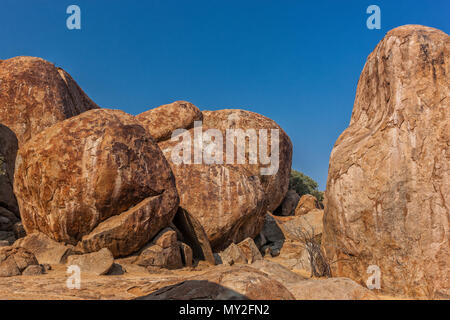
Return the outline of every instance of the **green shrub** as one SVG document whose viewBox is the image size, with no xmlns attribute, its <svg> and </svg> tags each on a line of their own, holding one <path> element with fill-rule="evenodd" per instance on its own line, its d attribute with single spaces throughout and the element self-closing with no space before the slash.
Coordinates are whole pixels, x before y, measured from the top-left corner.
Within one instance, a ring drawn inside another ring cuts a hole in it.
<svg viewBox="0 0 450 320">
<path fill-rule="evenodd" d="M 318 190 L 318 183 L 308 176 L 296 170 L 292 170 L 290 178 L 289 188 L 296 191 L 300 196 L 307 194 L 311 194 L 311 195 L 315 196 L 320 203 L 323 201 L 323 192 Z"/>
</svg>

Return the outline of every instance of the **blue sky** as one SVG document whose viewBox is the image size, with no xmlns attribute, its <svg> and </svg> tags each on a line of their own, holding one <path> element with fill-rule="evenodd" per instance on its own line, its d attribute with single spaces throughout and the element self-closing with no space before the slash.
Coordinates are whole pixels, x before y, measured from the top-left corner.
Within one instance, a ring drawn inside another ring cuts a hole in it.
<svg viewBox="0 0 450 320">
<path fill-rule="evenodd" d="M 294 146 L 293 167 L 309 175 L 318 181 L 321 189 L 325 188 L 330 153 L 337 138 L 348 125 L 352 111 L 357 82 L 367 57 L 389 29 L 406 24 L 422 24 L 450 32 L 450 0 L 347 1 L 229 0 L 163 0 L 155 1 L 133 0 L 124 1 L 82 0 L 0 0 L 0 60 L 20 55 L 38 56 L 50 61 L 69 72 L 94 101 L 102 107 L 119 108 L 134 115 L 157 106 L 179 100 L 188 100 L 203 110 L 213 110 L 227 108 L 240 108 L 260 113 L 277 121 L 290 136 Z M 81 7 L 82 29 L 69 31 L 66 27 L 66 8 L 73 3 Z M 381 30 L 368 30 L 366 9 L 371 3 L 381 7 Z"/>
</svg>

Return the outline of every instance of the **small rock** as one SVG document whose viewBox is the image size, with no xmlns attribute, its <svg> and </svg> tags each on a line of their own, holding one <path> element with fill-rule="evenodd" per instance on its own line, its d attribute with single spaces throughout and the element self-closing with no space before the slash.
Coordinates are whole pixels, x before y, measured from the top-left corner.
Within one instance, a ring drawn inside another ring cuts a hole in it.
<svg viewBox="0 0 450 320">
<path fill-rule="evenodd" d="M 67 261 L 67 265 L 75 265 L 79 267 L 82 274 L 84 273 L 98 275 L 103 275 L 107 274 L 112 267 L 114 262 L 113 254 L 106 248 L 104 248 L 99 251 L 92 253 L 81 255 L 73 255 L 68 257 Z"/>
<path fill-rule="evenodd" d="M 153 243 L 159 246 L 164 249 L 172 247 L 176 245 L 177 241 L 177 235 L 175 231 L 169 228 L 165 228 L 157 235 L 153 241 Z"/>
<path fill-rule="evenodd" d="M 45 273 L 42 265 L 29 265 L 22 273 L 22 275 L 31 276 L 40 275 Z"/>
<path fill-rule="evenodd" d="M 22 248 L 4 247 L 0 249 L 0 277 L 7 277 L 19 275 L 30 265 L 37 265 L 38 263 L 34 255 L 26 250 Z"/>
<path fill-rule="evenodd" d="M 124 268 L 120 264 L 114 263 L 112 267 L 108 273 L 108 275 L 122 275 L 126 272 Z"/>
<path fill-rule="evenodd" d="M 170 269 L 175 269 L 182 268 L 183 265 L 181 255 L 180 249 L 178 243 L 171 247 L 167 248 L 162 248 L 161 246 L 151 243 L 143 249 L 135 262 L 137 265 L 145 267 L 154 267 Z"/>
<path fill-rule="evenodd" d="M 248 263 L 252 263 L 263 258 L 259 250 L 252 239 L 250 238 L 246 238 L 246 239 L 239 243 L 238 246 L 239 248 L 243 253 L 246 257 Z"/>
<path fill-rule="evenodd" d="M 243 264 L 247 264 L 248 262 L 247 258 L 240 248 L 235 244 L 233 242 L 231 245 L 219 254 L 221 259 L 223 262 L 223 264 L 230 265 L 230 266 L 236 264 L 240 263 Z"/>
<path fill-rule="evenodd" d="M 308 213 L 309 212 L 314 209 L 319 209 L 319 204 L 317 199 L 313 196 L 309 194 L 306 194 L 301 197 L 296 208 L 295 209 L 295 215 L 297 216 L 301 216 Z"/>
<path fill-rule="evenodd" d="M 34 254 L 40 264 L 63 264 L 66 260 L 69 255 L 73 253 L 73 249 L 69 246 L 57 242 L 51 239 L 45 235 L 41 233 L 34 233 L 29 235 L 24 238 L 18 240 L 14 245 L 16 247 L 21 247 L 26 249 Z"/>
</svg>

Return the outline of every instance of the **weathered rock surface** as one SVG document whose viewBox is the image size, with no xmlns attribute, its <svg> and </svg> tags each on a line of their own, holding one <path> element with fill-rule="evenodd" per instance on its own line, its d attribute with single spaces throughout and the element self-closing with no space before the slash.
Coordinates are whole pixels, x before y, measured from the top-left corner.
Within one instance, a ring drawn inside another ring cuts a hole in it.
<svg viewBox="0 0 450 320">
<path fill-rule="evenodd" d="M 297 206 L 300 200 L 300 197 L 295 190 L 288 190 L 284 199 L 280 206 L 276 209 L 274 213 L 277 215 L 284 216 L 290 216 L 294 214 Z"/>
<path fill-rule="evenodd" d="M 143 246 L 171 221 L 178 207 L 179 201 L 172 172 L 162 153 L 149 134 L 132 116 L 120 111 L 100 109 L 86 112 L 80 115 L 56 124 L 37 135 L 21 148 L 18 155 L 14 189 L 19 201 L 23 225 L 27 233 L 41 232 L 57 241 L 75 245 L 80 241 L 77 247 L 85 252 L 95 252 L 108 247 L 115 257 L 131 254 Z"/>
<path fill-rule="evenodd" d="M 16 199 L 13 191 L 13 187 L 15 164 L 16 157 L 18 149 L 18 142 L 16 136 L 12 130 L 6 126 L 0 123 L 0 218 L 4 217 L 4 222 L 0 222 L 0 230 L 11 230 L 11 224 L 17 221 L 13 221 L 14 217 L 10 217 L 7 213 L 6 210 L 12 213 L 17 217 L 19 216 L 19 211 Z M 0 101 L 0 111 L 2 107 L 1 100 Z M 0 84 L 1 86 L 1 79 Z"/>
<path fill-rule="evenodd" d="M 139 298 L 141 300 L 244 300 L 248 299 L 255 300 L 292 300 L 293 296 L 284 286 L 277 281 L 269 278 L 266 274 L 255 269 L 244 266 L 234 266 L 232 267 L 216 267 L 212 270 L 201 275 L 186 279 L 185 281 L 160 289 L 145 297 Z"/>
<path fill-rule="evenodd" d="M 191 247 L 193 251 L 193 257 L 200 260 L 204 260 L 213 265 L 215 264 L 215 261 L 210 243 L 207 235 L 203 227 L 199 221 L 193 215 L 189 214 L 185 209 L 179 208 L 173 220 L 173 222 L 177 229 L 182 235 L 183 241 L 187 243 Z"/>
<path fill-rule="evenodd" d="M 63 244 L 55 241 L 51 239 L 45 235 L 41 233 L 35 233 L 28 235 L 24 238 L 18 240 L 14 243 L 14 247 L 21 247 L 34 254 L 40 265 L 41 264 L 47 264 L 51 265 L 58 264 L 62 264 L 66 262 L 67 257 L 75 252 L 75 250 L 69 246 Z"/>
<path fill-rule="evenodd" d="M 171 165 L 176 179 L 176 184 L 180 197 L 180 206 L 192 216 L 199 221 L 206 233 L 214 251 L 219 251 L 225 248 L 232 242 L 237 243 L 248 237 L 255 237 L 261 230 L 263 218 L 264 194 L 258 177 L 249 177 L 245 168 L 221 165 L 182 165 Z"/>
<path fill-rule="evenodd" d="M 258 270 L 268 275 L 270 278 L 275 279 L 285 286 L 306 280 L 307 278 L 294 272 L 282 265 L 278 263 L 268 260 L 264 259 L 262 260 L 258 260 L 251 264 L 250 267 Z"/>
<path fill-rule="evenodd" d="M 325 197 L 324 245 L 330 260 L 339 260 L 333 267 L 334 275 L 349 277 L 361 283 L 366 282 L 368 265 L 377 265 L 381 270 L 381 291 L 392 294 L 422 297 L 450 297 L 450 237 L 449 228 L 450 206 L 450 121 L 449 97 L 450 51 L 450 37 L 443 32 L 432 28 L 414 25 L 408 25 L 391 30 L 369 56 L 359 81 L 350 125 L 338 139 L 332 151 Z"/>
<path fill-rule="evenodd" d="M 263 258 L 253 239 L 249 238 L 247 238 L 238 244 L 237 246 L 243 253 L 246 258 L 247 262 L 251 264 L 252 263 Z"/>
<path fill-rule="evenodd" d="M 237 243 L 248 237 L 253 238 L 260 232 L 264 213 L 267 208 L 276 209 L 283 199 L 287 191 L 292 157 L 292 144 L 289 138 L 275 122 L 258 114 L 241 110 L 203 111 L 202 129 L 203 133 L 203 155 L 207 154 L 212 146 L 217 146 L 218 154 L 212 163 L 204 158 L 201 163 L 196 163 L 193 156 L 194 150 L 190 149 L 189 157 L 194 164 L 178 163 L 173 160 L 173 152 L 177 154 L 181 140 L 191 139 L 191 147 L 195 142 L 195 132 L 201 128 L 191 128 L 186 132 L 178 135 L 178 139 L 161 141 L 159 144 L 169 162 L 176 178 L 178 191 L 180 195 L 180 206 L 197 219 L 205 229 L 214 252 L 225 249 L 232 242 Z M 269 164 L 262 164 L 261 157 L 254 163 L 249 162 L 253 155 L 259 157 L 245 146 L 245 137 L 235 140 L 228 136 L 229 144 L 235 148 L 235 159 L 227 161 L 227 129 L 243 129 L 244 136 L 247 129 L 254 130 L 255 146 L 258 142 L 259 130 L 266 130 L 268 137 L 268 141 L 264 141 L 269 154 L 272 146 L 271 129 L 279 130 L 279 156 L 275 157 L 276 151 L 271 152 L 274 156 L 273 163 L 274 170 L 268 175 L 263 174 L 264 169 L 268 171 Z M 210 134 L 212 129 L 224 139 L 214 142 L 206 137 Z M 139 120 L 144 122 L 144 115 L 139 115 Z M 238 146 L 236 142 L 242 143 L 243 149 Z M 242 155 L 243 163 L 238 162 Z M 219 149 L 223 151 L 222 156 Z"/>
<path fill-rule="evenodd" d="M 218 254 L 219 258 L 220 257 L 219 261 L 224 264 L 226 265 L 243 264 L 247 264 L 248 260 L 245 254 L 244 253 L 236 244 L 232 243 L 223 251 Z"/>
<path fill-rule="evenodd" d="M 374 293 L 358 284 L 351 279 L 343 278 L 331 278 L 327 279 L 313 279 L 287 283 L 286 286 L 290 292 L 294 295 L 295 299 L 300 300 L 378 300 L 378 297 Z"/>
<path fill-rule="evenodd" d="M 21 275 L 26 268 L 31 265 L 35 265 L 39 264 L 33 254 L 22 248 L 0 247 L 0 277 L 10 277 L 14 276 Z"/>
<path fill-rule="evenodd" d="M 80 255 L 72 255 L 67 258 L 67 266 L 78 266 L 80 269 L 81 275 L 86 274 L 100 275 L 104 275 L 108 273 L 112 267 L 114 263 L 114 258 L 111 252 L 106 248 L 99 250 L 101 251 Z"/>
<path fill-rule="evenodd" d="M 201 112 L 197 107 L 190 103 L 185 101 L 178 101 L 173 103 L 161 106 L 150 110 L 136 116 L 136 118 L 150 133 L 155 140 L 159 142 L 170 138 L 173 132 L 177 129 L 191 129 L 194 125 L 194 121 L 201 121 L 203 117 Z"/>
<path fill-rule="evenodd" d="M 159 233 L 153 240 L 153 241 L 143 248 L 134 263 L 144 267 L 154 267 L 172 269 L 178 269 L 183 267 L 180 244 L 177 240 L 176 232 L 169 228 L 166 228 Z"/>
<path fill-rule="evenodd" d="M 296 216 L 287 218 L 282 220 L 278 217 L 276 218 L 278 225 L 282 231 L 285 239 L 296 241 L 300 240 L 305 236 L 303 235 L 320 238 L 322 234 L 323 230 L 323 222 L 324 210 L 317 209 L 313 209 L 306 214 L 301 216 Z"/>
<path fill-rule="evenodd" d="M 6 125 L 16 134 L 20 146 L 45 129 L 60 121 L 77 115 L 85 111 L 99 108 L 65 71 L 42 59 L 31 57 L 16 57 L 11 59 L 0 61 L 0 123 Z"/>
<path fill-rule="evenodd" d="M 295 215 L 298 216 L 304 215 L 311 211 L 315 209 L 319 209 L 319 205 L 317 199 L 313 196 L 309 194 L 306 194 L 301 197 L 295 209 Z"/>
<path fill-rule="evenodd" d="M 203 126 L 206 130 L 210 128 L 222 131 L 224 139 L 224 157 L 223 162 L 226 163 L 226 145 L 227 141 L 233 143 L 236 154 L 241 154 L 239 146 L 242 141 L 236 140 L 226 136 L 227 130 L 232 129 L 254 129 L 259 141 L 259 151 L 264 144 L 261 143 L 261 135 L 259 130 L 267 129 L 267 140 L 265 144 L 268 155 L 272 149 L 272 139 L 270 131 L 272 129 L 279 130 L 279 156 L 276 160 L 276 170 L 272 171 L 267 175 L 263 175 L 261 171 L 262 167 L 268 169 L 270 165 L 264 164 L 259 153 L 256 164 L 251 164 L 250 160 L 252 153 L 248 147 L 243 150 L 246 161 L 244 165 L 237 163 L 238 157 L 236 156 L 234 163 L 238 166 L 244 166 L 248 171 L 250 176 L 256 176 L 260 178 L 265 194 L 266 205 L 265 210 L 272 211 L 279 207 L 285 196 L 288 190 L 292 159 L 292 144 L 290 138 L 278 124 L 272 120 L 259 114 L 253 112 L 242 110 L 227 109 L 215 111 L 203 111 Z"/>
<path fill-rule="evenodd" d="M 29 265 L 22 273 L 22 275 L 29 276 L 35 276 L 40 275 L 45 273 L 44 267 L 41 265 Z"/>
</svg>

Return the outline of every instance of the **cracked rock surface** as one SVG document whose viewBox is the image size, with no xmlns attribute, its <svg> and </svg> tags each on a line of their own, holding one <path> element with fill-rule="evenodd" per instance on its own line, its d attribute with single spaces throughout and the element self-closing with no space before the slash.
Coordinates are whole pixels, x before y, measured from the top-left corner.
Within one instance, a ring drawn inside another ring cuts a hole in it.
<svg viewBox="0 0 450 320">
<path fill-rule="evenodd" d="M 381 290 L 391 294 L 401 294 L 417 297 L 450 297 L 450 237 L 449 228 L 450 206 L 450 115 L 449 105 L 450 39 L 444 32 L 424 26 L 408 25 L 391 30 L 369 56 L 359 81 L 350 125 L 337 140 L 331 155 L 325 202 L 324 231 L 323 244 L 330 259 L 339 261 L 332 265 L 334 276 L 349 277 L 361 283 L 366 283 L 368 266 L 377 265 L 381 270 Z"/>
<path fill-rule="evenodd" d="M 17 165 L 15 177 L 15 192 L 19 201 L 22 220 L 26 233 L 40 232 L 57 241 L 75 245 L 81 240 L 79 246 L 85 253 L 94 252 L 107 247 L 115 257 L 128 255 L 138 250 L 170 223 L 178 207 L 179 201 L 172 172 L 160 149 L 147 132 L 132 116 L 117 110 L 98 109 L 89 111 L 59 123 L 43 131 L 21 147 L 17 159 Z"/>
</svg>

